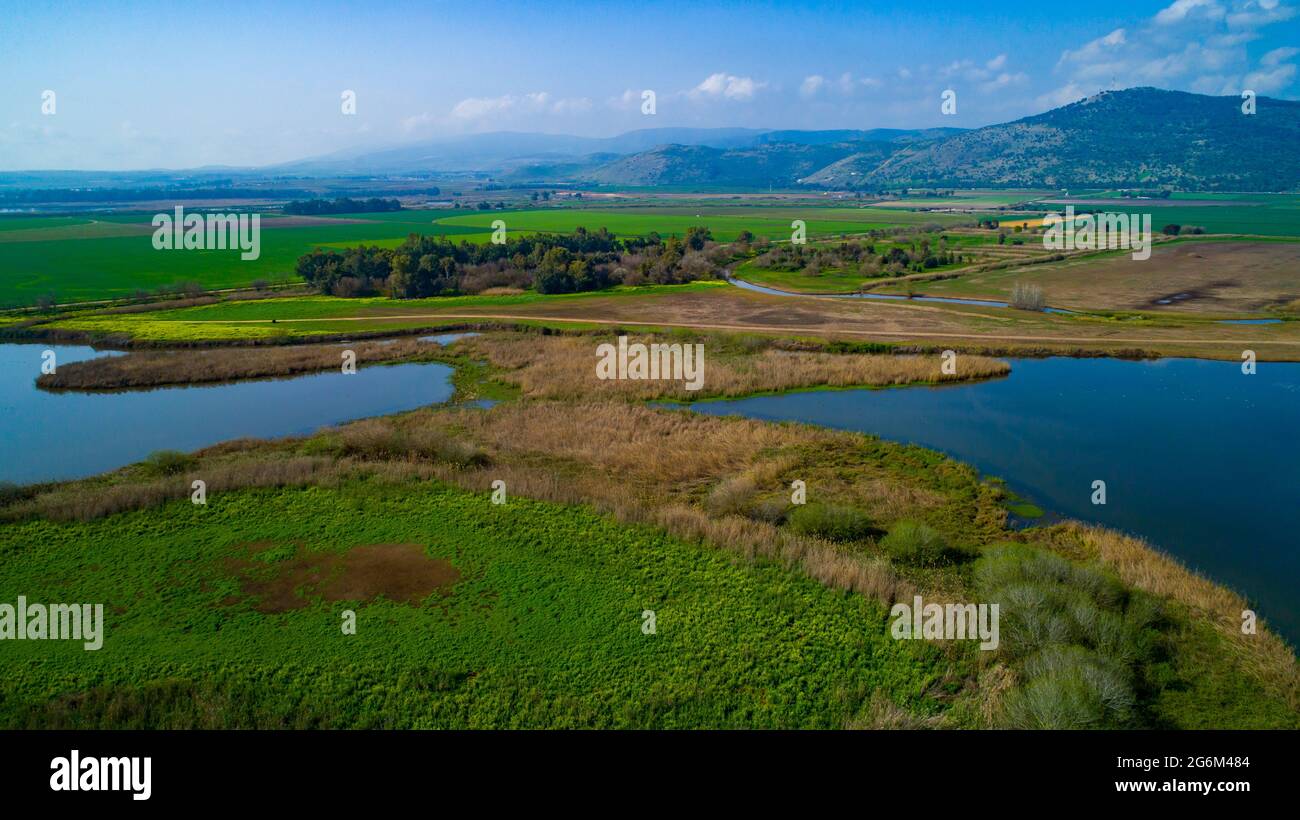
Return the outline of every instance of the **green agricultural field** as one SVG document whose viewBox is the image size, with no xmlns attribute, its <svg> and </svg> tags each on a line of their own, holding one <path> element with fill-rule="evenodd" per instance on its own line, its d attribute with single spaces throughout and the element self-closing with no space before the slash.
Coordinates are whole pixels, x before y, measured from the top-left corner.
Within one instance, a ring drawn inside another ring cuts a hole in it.
<svg viewBox="0 0 1300 820">
<path fill-rule="evenodd" d="M 62 302 L 120 297 L 170 284 L 196 282 L 208 288 L 236 287 L 259 279 L 276 280 L 292 277 L 297 258 L 316 247 L 334 244 L 353 245 L 390 239 L 397 243 L 413 232 L 471 237 L 475 228 L 434 224 L 427 212 L 406 212 L 406 221 L 343 215 L 295 227 L 279 227 L 280 218 L 267 217 L 262 222 L 260 258 L 242 261 L 237 250 L 156 250 L 152 244 L 151 215 L 137 215 L 90 225 L 57 217 L 22 220 L 22 227 L 0 232 L 0 306 L 27 306 L 49 293 Z"/>
<path fill-rule="evenodd" d="M 875 203 L 875 207 L 898 208 L 998 208 L 1032 201 L 1046 197 L 1058 195 L 1060 191 L 1037 191 L 959 191 L 950 196 L 938 197 L 923 197 L 915 196 Z"/>
<path fill-rule="evenodd" d="M 1080 197 L 1084 199 L 1106 200 L 1106 205 L 1076 205 L 1076 211 L 1089 210 L 1122 213 L 1152 214 L 1152 231 L 1159 231 L 1167 224 L 1204 227 L 1207 232 L 1289 237 L 1300 236 L 1300 194 L 1221 194 L 1179 193 L 1171 195 L 1170 199 L 1145 201 L 1121 198 L 1112 194 Z M 1039 205 L 1052 211 L 1062 213 L 1066 205 Z M 1218 201 L 1224 204 L 1204 204 Z M 1041 216 L 1046 211 L 1034 213 Z"/>
<path fill-rule="evenodd" d="M 27 522 L 0 528 L 0 601 L 103 603 L 106 638 L 97 652 L 70 641 L 6 641 L 0 725 L 12 727 L 390 727 L 457 728 L 700 727 L 839 728 L 863 715 L 874 694 L 915 715 L 935 715 L 944 653 L 926 642 L 892 640 L 884 606 L 864 596 L 835 591 L 772 564 L 734 562 L 725 553 L 575 508 L 515 498 L 498 507 L 488 497 L 430 482 L 397 485 L 356 478 L 341 487 L 229 492 L 211 496 L 205 508 L 183 502 L 86 523 Z M 356 612 L 355 635 L 342 633 L 344 611 Z M 644 610 L 655 612 L 655 634 L 643 634 Z"/>
<path fill-rule="evenodd" d="M 691 226 L 707 226 L 717 241 L 732 241 L 746 229 L 756 236 L 782 240 L 790 238 L 792 220 L 803 219 L 809 237 L 859 233 L 874 229 L 930 223 L 947 224 L 971 224 L 970 218 L 946 214 L 925 214 L 865 208 L 797 208 L 746 208 L 733 206 L 716 208 L 592 209 L 546 209 L 507 212 L 495 211 L 465 213 L 440 219 L 438 224 L 468 227 L 490 232 L 493 220 L 504 220 L 509 231 L 570 233 L 579 226 L 594 230 L 604 227 L 617 236 L 645 236 L 654 231 L 663 236 L 684 236 Z"/>
</svg>

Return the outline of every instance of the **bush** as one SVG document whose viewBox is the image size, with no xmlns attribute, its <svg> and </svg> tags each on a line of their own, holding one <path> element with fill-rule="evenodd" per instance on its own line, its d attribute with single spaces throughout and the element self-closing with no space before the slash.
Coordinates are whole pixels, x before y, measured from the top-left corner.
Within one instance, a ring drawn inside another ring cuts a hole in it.
<svg viewBox="0 0 1300 820">
<path fill-rule="evenodd" d="M 785 522 L 791 503 L 784 497 L 776 497 L 763 500 L 752 504 L 746 512 L 750 518 L 774 525 L 779 525 Z"/>
<path fill-rule="evenodd" d="M 931 527 L 923 523 L 911 520 L 902 520 L 895 523 L 880 543 L 893 559 L 908 565 L 924 567 L 935 567 L 950 562 L 954 556 L 948 545 L 941 535 Z"/>
<path fill-rule="evenodd" d="M 819 537 L 832 541 L 843 542 L 862 540 L 870 537 L 877 532 L 866 515 L 855 508 L 844 506 L 813 504 L 797 505 L 789 516 L 790 527 L 798 533 Z"/>
<path fill-rule="evenodd" d="M 436 429 L 420 428 L 406 431 L 379 420 L 372 420 L 351 425 L 341 430 L 339 436 L 342 452 L 347 455 L 380 460 L 405 458 L 448 462 L 460 466 L 478 466 L 488 463 L 488 457 L 471 443 L 452 439 Z"/>
<path fill-rule="evenodd" d="M 20 500 L 25 497 L 25 493 L 22 487 L 12 482 L 6 481 L 0 481 L 0 506 L 5 506 Z"/>
<path fill-rule="evenodd" d="M 742 475 L 723 480 L 711 491 L 706 503 L 706 506 L 710 512 L 717 515 L 740 514 L 753 496 L 757 489 L 754 481 L 751 477 Z"/>
<path fill-rule="evenodd" d="M 1058 555 L 1018 543 L 1008 542 L 994 545 L 987 549 L 976 570 L 976 584 L 983 592 L 1022 583 L 1055 585 L 1059 584 L 1082 592 L 1103 607 L 1113 608 L 1124 604 L 1127 593 L 1117 580 L 1096 569 L 1074 564 Z"/>
<path fill-rule="evenodd" d="M 1014 286 L 1009 304 L 1013 308 L 1036 311 L 1042 311 L 1046 305 L 1041 287 L 1035 285 L 1018 282 Z"/>
<path fill-rule="evenodd" d="M 1009 694 L 1004 706 L 1007 724 L 1021 728 L 1083 728 L 1127 725 L 1134 719 L 1133 678 L 1156 657 L 1159 635 L 1155 628 L 1163 617 L 1157 600 L 1140 593 L 1129 593 L 1118 581 L 1098 568 L 1077 564 L 1052 553 L 1021 544 L 1008 543 L 990 546 L 974 569 L 975 586 L 986 602 L 1000 604 L 1000 650 L 1012 658 L 1022 659 L 1023 687 Z"/>
<path fill-rule="evenodd" d="M 144 469 L 149 473 L 160 476 L 170 476 L 179 474 L 194 467 L 197 463 L 197 459 L 188 454 L 173 450 L 161 450 L 153 453 L 147 457 L 143 463 Z"/>
<path fill-rule="evenodd" d="M 1038 729 L 1074 729 L 1120 727 L 1130 722 L 1136 699 L 1124 667 L 1110 659 L 1076 646 L 1051 646 L 1026 661 L 1023 671 L 1028 680 L 1023 687 L 1010 693 L 1005 703 L 1005 720 L 1013 728 Z"/>
<path fill-rule="evenodd" d="M 342 442 L 337 435 L 326 434 L 313 437 L 303 442 L 299 449 L 302 454 L 314 456 L 334 456 L 341 455 L 345 449 Z"/>
</svg>

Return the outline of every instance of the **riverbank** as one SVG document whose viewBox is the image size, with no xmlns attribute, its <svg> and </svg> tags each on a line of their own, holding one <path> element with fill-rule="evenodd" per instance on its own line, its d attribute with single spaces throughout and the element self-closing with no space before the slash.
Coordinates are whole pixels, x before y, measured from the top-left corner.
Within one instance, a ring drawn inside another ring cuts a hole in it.
<svg viewBox="0 0 1300 820">
<path fill-rule="evenodd" d="M 199 384 L 259 378 L 280 377 L 331 370 L 342 370 L 346 363 L 356 367 L 372 364 L 434 360 L 438 356 L 432 345 L 415 338 L 399 338 L 390 340 L 258 348 L 217 348 L 193 350 L 137 351 L 118 356 L 99 357 L 58 366 L 54 373 L 40 375 L 35 382 L 41 389 L 86 391 L 147 388 L 188 384 Z"/>
</svg>

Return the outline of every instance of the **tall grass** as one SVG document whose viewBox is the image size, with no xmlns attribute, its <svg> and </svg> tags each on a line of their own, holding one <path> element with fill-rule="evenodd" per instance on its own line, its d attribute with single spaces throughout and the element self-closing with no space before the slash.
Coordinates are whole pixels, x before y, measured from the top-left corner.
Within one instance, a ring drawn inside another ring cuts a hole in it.
<svg viewBox="0 0 1300 820">
<path fill-rule="evenodd" d="M 705 336 L 694 340 L 704 344 L 703 388 L 695 392 L 687 390 L 683 381 L 614 379 L 602 381 L 596 377 L 597 345 L 615 340 L 607 336 L 534 336 L 494 334 L 465 341 L 470 352 L 505 370 L 501 377 L 518 385 L 527 397 L 578 400 L 598 398 L 693 400 L 705 396 L 734 396 L 819 387 L 867 387 L 957 381 L 1006 375 L 1010 368 L 1005 361 L 973 355 L 961 356 L 956 373 L 944 373 L 940 356 L 839 353 L 772 349 L 760 340 L 761 349 L 740 352 Z M 680 336 L 664 337 L 638 336 L 628 340 L 634 343 L 684 343 Z"/>
<path fill-rule="evenodd" d="M 37 380 L 38 387 L 50 389 L 96 390 L 155 387 L 163 385 L 213 382 L 247 378 L 283 376 L 342 368 L 344 349 L 355 352 L 357 365 L 418 357 L 430 353 L 434 347 L 412 338 L 377 342 L 359 342 L 346 344 L 285 346 L 256 348 L 240 347 L 133 352 L 120 356 L 103 357 L 60 365 L 55 373 L 40 375 Z"/>
</svg>

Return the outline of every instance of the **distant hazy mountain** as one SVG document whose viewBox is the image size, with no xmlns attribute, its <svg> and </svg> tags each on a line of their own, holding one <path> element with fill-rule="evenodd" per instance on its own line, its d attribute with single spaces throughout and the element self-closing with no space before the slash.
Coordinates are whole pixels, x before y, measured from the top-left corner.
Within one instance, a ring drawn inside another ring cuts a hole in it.
<svg viewBox="0 0 1300 820">
<path fill-rule="evenodd" d="M 1069 105 L 1009 123 L 972 130 L 934 142 L 903 147 L 880 164 L 868 157 L 827 167 L 810 178 L 810 183 L 831 186 L 850 185 L 855 177 L 867 186 L 903 184 L 1071 187 L 1144 185 L 1206 190 L 1290 190 L 1300 185 L 1300 102 L 1258 97 L 1255 115 L 1244 115 L 1240 97 L 1217 97 L 1148 88 L 1104 92 Z"/>
<path fill-rule="evenodd" d="M 1189 190 L 1275 191 L 1300 189 L 1300 102 L 1259 97 L 1254 115 L 1244 115 L 1239 97 L 1217 97 L 1147 88 L 1107 92 L 1018 121 L 975 129 L 770 130 L 735 128 L 668 128 L 637 130 L 605 139 L 556 134 L 494 132 L 438 139 L 380 149 L 352 150 L 260 169 L 213 168 L 184 171 L 101 172 L 48 171 L 0 174 L 0 189 L 32 187 L 139 187 L 186 184 L 210 188 L 262 179 L 260 184 L 281 185 L 283 178 L 423 174 L 477 172 L 503 183 L 582 183 L 624 186 L 805 186 L 875 190 L 905 186 L 1000 187 L 1168 187 Z"/>
<path fill-rule="evenodd" d="M 294 164 L 284 170 L 350 173 L 475 170 L 512 182 L 559 181 L 634 186 L 808 186 L 875 189 L 900 186 L 1151 187 L 1209 190 L 1290 190 L 1300 186 L 1300 102 L 1259 97 L 1254 115 L 1243 114 L 1240 97 L 1218 97 L 1148 88 L 1109 91 L 1018 121 L 976 129 L 848 130 L 652 129 L 603 139 L 541 134 L 491 133 Z"/>
<path fill-rule="evenodd" d="M 536 161 L 546 164 L 557 161 L 572 162 L 593 155 L 627 155 L 667 144 L 698 145 L 721 148 L 752 144 L 763 131 L 737 128 L 698 129 L 694 128 L 660 128 L 634 131 L 608 138 L 595 138 L 566 135 L 512 132 L 493 132 L 430 140 L 381 150 L 340 152 L 322 157 L 288 163 L 268 169 L 287 173 L 390 173 L 453 171 L 495 171 Z"/>
<path fill-rule="evenodd" d="M 783 130 L 763 132 L 757 136 L 756 141 L 760 143 L 791 143 L 811 145 L 851 142 L 884 142 L 903 143 L 942 138 L 961 133 L 967 129 L 955 128 L 935 128 L 914 130 L 881 128 L 866 130 L 827 130 L 817 131 Z"/>
<path fill-rule="evenodd" d="M 668 145 L 617 159 L 586 174 L 590 181 L 604 184 L 646 186 L 699 184 L 749 186 L 789 186 L 850 154 L 872 151 L 882 160 L 896 150 L 896 146 L 885 142 L 855 143 L 804 144 L 780 142 L 723 150 L 702 146 Z"/>
<path fill-rule="evenodd" d="M 637 185 L 684 184 L 712 181 L 721 184 L 794 184 L 795 180 L 855 152 L 854 145 L 875 157 L 880 150 L 866 145 L 900 145 L 961 134 L 961 129 L 889 129 L 806 131 L 794 130 L 774 131 L 734 128 L 664 128 L 639 130 L 607 138 L 512 132 L 495 132 L 439 139 L 378 150 L 340 152 L 322 157 L 279 165 L 266 170 L 278 173 L 305 174 L 345 174 L 479 171 L 510 181 L 552 181 L 567 179 Z"/>
</svg>

